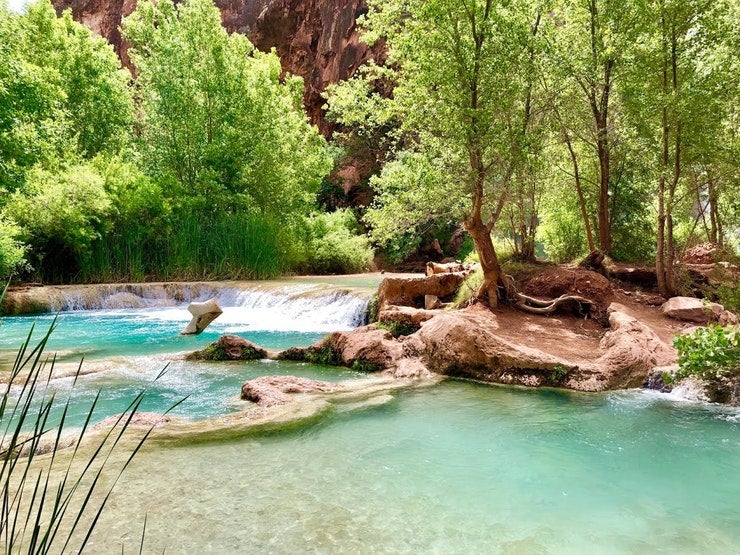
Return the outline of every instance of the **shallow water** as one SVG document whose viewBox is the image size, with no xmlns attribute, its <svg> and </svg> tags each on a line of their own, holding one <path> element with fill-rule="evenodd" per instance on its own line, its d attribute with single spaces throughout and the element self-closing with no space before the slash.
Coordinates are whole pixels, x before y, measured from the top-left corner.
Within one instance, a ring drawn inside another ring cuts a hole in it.
<svg viewBox="0 0 740 555">
<path fill-rule="evenodd" d="M 138 552 L 142 526 L 147 517 L 144 553 L 525 553 L 737 553 L 740 540 L 740 410 L 681 402 L 664 395 L 637 391 L 592 395 L 569 392 L 485 386 L 464 382 L 446 382 L 430 388 L 400 392 L 386 405 L 352 411 L 337 409 L 301 429 L 227 441 L 174 446 L 150 443 L 136 458 L 113 493 L 87 553 Z M 366 301 L 339 294 L 315 300 L 301 284 L 296 295 L 222 296 L 225 313 L 201 337 L 178 336 L 189 318 L 184 305 L 62 313 L 50 344 L 70 362 L 86 354 L 85 366 L 97 372 L 78 378 L 69 424 L 78 426 L 97 391 L 102 395 L 94 421 L 122 411 L 141 388 L 151 388 L 140 410 L 162 411 L 189 394 L 174 414 L 194 420 L 240 411 L 246 405 L 237 398 L 242 381 L 264 374 L 289 374 L 328 380 L 361 378 L 348 370 L 284 362 L 188 363 L 173 353 L 200 348 L 223 333 L 236 333 L 270 349 L 310 344 L 332 328 L 353 328 Z M 0 349 L 6 352 L 4 366 L 35 320 L 42 332 L 54 316 L 5 318 L 0 329 Z M 71 377 L 51 382 L 61 400 L 73 389 Z M 152 384 L 161 369 L 169 363 L 169 372 Z"/>
<path fill-rule="evenodd" d="M 136 308 L 111 308 L 117 301 L 117 295 L 100 296 L 93 303 L 109 308 L 101 310 L 73 310 L 80 305 L 72 291 L 62 304 L 69 309 L 54 315 L 4 317 L 0 329 L 0 365 L 8 363 L 27 336 L 32 325 L 36 326 L 35 337 L 40 338 L 55 321 L 56 328 L 50 339 L 47 351 L 57 351 L 61 360 L 78 360 L 83 354 L 87 359 L 117 356 L 137 356 L 200 349 L 224 334 L 237 334 L 265 348 L 280 350 L 293 346 L 310 345 L 331 331 L 351 329 L 363 323 L 368 296 L 355 294 L 345 290 L 332 290 L 312 284 L 295 283 L 283 286 L 253 286 L 247 290 L 225 289 L 204 292 L 202 300 L 215 295 L 224 312 L 199 336 L 179 336 L 191 318 L 187 302 L 178 303 L 163 297 L 137 297 L 132 300 L 141 305 Z M 124 301 L 131 303 L 133 295 L 128 295 Z"/>
<path fill-rule="evenodd" d="M 448 382 L 433 388 L 402 393 L 390 404 L 362 411 L 337 414 L 301 431 L 223 443 L 148 450 L 140 454 L 117 491 L 96 534 L 91 552 L 111 553 L 138 548 L 143 518 L 147 516 L 145 552 L 183 553 L 319 552 L 324 553 L 736 553 L 740 540 L 740 431 L 735 411 L 672 401 L 664 397 L 635 391 L 600 395 L 483 386 L 461 382 Z"/>
</svg>

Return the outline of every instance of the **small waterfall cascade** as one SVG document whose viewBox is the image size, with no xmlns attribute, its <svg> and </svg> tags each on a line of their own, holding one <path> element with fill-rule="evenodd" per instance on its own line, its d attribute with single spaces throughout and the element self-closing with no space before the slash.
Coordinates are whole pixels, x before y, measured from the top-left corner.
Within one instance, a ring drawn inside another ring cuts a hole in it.
<svg viewBox="0 0 740 555">
<path fill-rule="evenodd" d="M 105 284 L 101 285 L 32 287 L 11 293 L 3 307 L 5 314 L 81 311 L 134 311 L 151 314 L 156 319 L 187 319 L 190 315 L 184 310 L 190 302 L 216 298 L 225 313 L 218 320 L 229 324 L 232 332 L 243 328 L 252 330 L 329 331 L 350 329 L 363 324 L 371 292 L 328 285 L 294 282 L 194 282 L 182 283 Z"/>
</svg>

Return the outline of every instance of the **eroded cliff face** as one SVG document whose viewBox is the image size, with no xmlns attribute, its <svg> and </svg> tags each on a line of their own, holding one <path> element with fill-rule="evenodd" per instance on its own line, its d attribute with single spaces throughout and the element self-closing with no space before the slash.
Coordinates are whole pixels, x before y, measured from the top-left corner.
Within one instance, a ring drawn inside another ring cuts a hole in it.
<svg viewBox="0 0 740 555">
<path fill-rule="evenodd" d="M 304 102 L 310 119 L 326 135 L 333 127 L 324 119 L 322 107 L 324 100 L 321 96 L 327 85 L 350 77 L 360 65 L 373 56 L 373 51 L 360 41 L 356 26 L 356 18 L 366 11 L 365 0 L 214 0 L 222 13 L 222 23 L 228 31 L 246 34 L 259 50 L 267 51 L 275 47 L 285 71 L 302 76 L 305 82 Z M 119 28 L 121 21 L 135 9 L 137 0 L 54 0 L 54 4 L 59 13 L 71 7 L 73 17 L 110 41 L 126 66 L 131 67 L 127 44 L 122 40 Z"/>
</svg>

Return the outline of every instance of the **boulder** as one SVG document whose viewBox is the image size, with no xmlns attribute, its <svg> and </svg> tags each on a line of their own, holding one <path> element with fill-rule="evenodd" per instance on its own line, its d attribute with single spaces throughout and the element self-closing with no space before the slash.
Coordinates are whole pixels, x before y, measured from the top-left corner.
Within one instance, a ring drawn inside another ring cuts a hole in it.
<svg viewBox="0 0 740 555">
<path fill-rule="evenodd" d="M 402 357 L 403 350 L 401 344 L 395 340 L 389 331 L 380 329 L 373 325 L 369 325 L 347 333 L 341 332 L 332 334 L 328 340 L 331 346 L 339 355 L 342 365 L 368 371 L 386 369 L 395 366 L 396 362 Z"/>
<path fill-rule="evenodd" d="M 676 359 L 676 351 L 661 340 L 650 327 L 625 313 L 625 308 L 617 303 L 612 303 L 608 309 L 610 329 L 601 340 L 600 347 L 605 353 L 592 364 L 593 373 L 589 376 L 587 373 L 576 388 L 588 391 L 641 387 L 647 379 L 649 373 L 657 367 L 673 364 Z"/>
<path fill-rule="evenodd" d="M 378 321 L 384 323 L 391 323 L 395 322 L 416 330 L 420 327 L 422 322 L 426 321 L 436 316 L 440 312 L 434 310 L 420 309 L 404 306 L 389 306 L 378 313 Z"/>
<path fill-rule="evenodd" d="M 311 346 L 306 348 L 294 347 L 278 353 L 277 358 L 283 360 L 303 361 L 318 364 L 338 366 L 346 366 L 360 371 L 373 372 L 394 367 L 397 360 L 401 359 L 403 351 L 402 344 L 396 341 L 388 330 L 378 328 L 375 324 L 371 324 L 346 332 L 335 332 Z"/>
<path fill-rule="evenodd" d="M 415 335 L 423 345 L 422 361 L 433 372 L 446 375 L 466 377 L 486 381 L 535 386 L 558 383 L 576 367 L 568 361 L 548 354 L 533 348 L 513 344 L 497 335 L 498 323 L 494 314 L 479 304 L 464 310 L 441 313 L 434 318 L 423 323 L 420 331 Z"/>
<path fill-rule="evenodd" d="M 708 381 L 705 386 L 705 391 L 708 397 L 711 402 L 721 403 L 732 406 L 740 406 L 740 376 L 727 376 Z"/>
<path fill-rule="evenodd" d="M 656 368 L 648 373 L 648 375 L 645 381 L 642 385 L 643 389 L 655 390 L 664 393 L 668 393 L 672 391 L 673 385 L 666 382 L 665 368 Z"/>
<path fill-rule="evenodd" d="M 204 302 L 191 302 L 187 310 L 193 315 L 193 318 L 181 334 L 186 335 L 196 335 L 202 333 L 210 323 L 223 313 L 215 298 Z"/>
<path fill-rule="evenodd" d="M 225 335 L 201 351 L 196 351 L 186 356 L 186 360 L 211 360 L 216 361 L 257 360 L 262 359 L 267 357 L 267 352 L 263 349 L 251 342 L 238 336 L 232 335 Z"/>
<path fill-rule="evenodd" d="M 433 310 L 441 307 L 442 305 L 439 299 L 436 295 L 425 295 L 424 302 L 424 308 L 427 310 Z"/>
<path fill-rule="evenodd" d="M 334 389 L 334 384 L 327 382 L 292 376 L 262 376 L 243 383 L 241 390 L 241 398 L 264 407 L 283 405 L 291 402 L 291 395 L 311 393 L 320 393 L 329 392 Z"/>
<path fill-rule="evenodd" d="M 737 319 L 735 315 L 728 311 L 721 305 L 717 303 L 709 302 L 700 299 L 689 297 L 673 297 L 666 302 L 662 307 L 662 311 L 664 315 L 678 320 L 703 324 L 717 322 L 723 325 L 737 323 Z"/>
<path fill-rule="evenodd" d="M 456 292 L 470 273 L 466 272 L 454 272 L 415 277 L 387 277 L 381 283 L 378 289 L 379 305 L 381 309 L 390 305 L 407 306 L 420 308 L 424 306 L 426 295 L 433 295 L 439 298 L 450 297 Z"/>
<path fill-rule="evenodd" d="M 719 245 L 712 243 L 702 243 L 687 249 L 682 258 L 683 262 L 687 264 L 711 264 L 716 261 L 716 257 L 722 250 Z"/>
</svg>

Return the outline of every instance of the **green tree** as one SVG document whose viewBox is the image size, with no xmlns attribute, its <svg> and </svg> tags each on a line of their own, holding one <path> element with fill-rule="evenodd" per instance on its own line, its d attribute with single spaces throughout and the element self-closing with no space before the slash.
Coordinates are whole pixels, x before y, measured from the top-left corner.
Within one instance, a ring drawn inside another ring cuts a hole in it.
<svg viewBox="0 0 740 555">
<path fill-rule="evenodd" d="M 0 207 L 5 196 L 22 186 L 26 170 L 36 164 L 48 162 L 63 154 L 66 150 L 73 147 L 65 130 L 66 117 L 63 106 L 64 92 L 55 78 L 50 78 L 48 71 L 28 60 L 24 38 L 25 30 L 23 17 L 9 12 L 4 4 L 0 4 Z"/>
<path fill-rule="evenodd" d="M 40 0 L 29 6 L 27 13 L 15 15 L 0 5 L 0 204 L 3 195 L 22 188 L 26 171 L 38 164 L 48 168 L 55 166 L 59 160 L 74 160 L 81 157 L 90 158 L 103 151 L 114 152 L 127 142 L 134 116 L 133 99 L 128 84 L 131 75 L 122 69 L 112 47 L 81 24 L 74 22 L 69 11 L 58 18 L 49 0 Z"/>
<path fill-rule="evenodd" d="M 369 1 L 366 40 L 386 38 L 395 87 L 390 102 L 402 118 L 401 133 L 405 136 L 394 160 L 386 165 L 374 184 L 378 193 L 376 205 L 366 214 L 376 240 L 386 241 L 408 230 L 419 230 L 428 223 L 442 219 L 462 222 L 473 240 L 483 269 L 484 278 L 477 296 L 495 306 L 507 285 L 491 238 L 491 231 L 501 215 L 511 183 L 527 145 L 525 140 L 529 129 L 527 102 L 531 81 L 529 73 L 533 22 L 539 20 L 538 11 L 525 2 L 505 6 L 490 0 L 400 0 L 387 2 Z"/>
<path fill-rule="evenodd" d="M 56 83 L 63 92 L 61 99 L 66 119 L 66 131 L 75 141 L 78 153 L 85 158 L 90 158 L 103 151 L 116 152 L 128 142 L 134 118 L 134 110 L 132 93 L 129 87 L 131 76 L 128 70 L 121 68 L 120 62 L 111 45 L 101 37 L 93 35 L 88 28 L 72 19 L 71 9 L 58 18 L 50 0 L 38 0 L 29 6 L 27 14 L 21 16 L 21 49 L 25 52 L 27 61 L 45 70 L 48 79 Z"/>
<path fill-rule="evenodd" d="M 124 24 L 124 36 L 133 45 L 130 53 L 137 70 L 137 85 L 141 96 L 143 152 L 152 176 L 172 190 L 172 196 L 182 208 L 199 212 L 244 210 L 282 216 L 286 222 L 301 214 L 313 200 L 322 178 L 331 167 L 324 140 L 308 123 L 301 104 L 302 80 L 289 75 L 284 76 L 276 53 L 261 53 L 241 34 L 228 35 L 221 25 L 220 12 L 210 0 L 189 0 L 176 6 L 171 0 L 157 2 L 142 2 Z"/>
<path fill-rule="evenodd" d="M 663 296 L 669 297 L 680 293 L 675 276 L 678 247 L 676 233 L 677 218 L 687 219 L 696 199 L 696 184 L 690 177 L 704 161 L 717 155 L 722 149 L 716 145 L 716 140 L 727 117 L 728 104 L 724 99 L 729 86 L 730 96 L 737 98 L 737 82 L 725 71 L 727 58 L 720 54 L 727 35 L 733 36 L 733 26 L 725 26 L 730 4 L 723 1 L 708 3 L 692 0 L 687 1 L 658 0 L 643 4 L 642 31 L 625 97 L 634 125 L 646 151 L 652 153 L 649 166 L 650 177 L 657 190 L 657 238 L 656 269 L 659 290 Z"/>
<path fill-rule="evenodd" d="M 612 252 L 612 188 L 614 184 L 614 155 L 618 137 L 617 105 L 618 83 L 624 61 L 635 41 L 638 16 L 635 3 L 628 0 L 567 0 L 556 4 L 551 14 L 557 20 L 557 32 L 552 34 L 552 74 L 556 81 L 552 86 L 559 96 L 557 115 L 560 123 L 562 136 L 572 163 L 575 183 L 590 247 L 594 247 L 583 184 L 583 166 L 579 160 L 586 151 L 595 157 L 597 192 L 596 196 L 598 244 L 603 253 Z M 580 149 L 577 142 L 583 145 Z"/>
<path fill-rule="evenodd" d="M 25 247 L 18 238 L 21 234 L 21 229 L 12 222 L 0 217 L 0 281 L 4 281 L 18 269 L 25 262 Z"/>
</svg>

